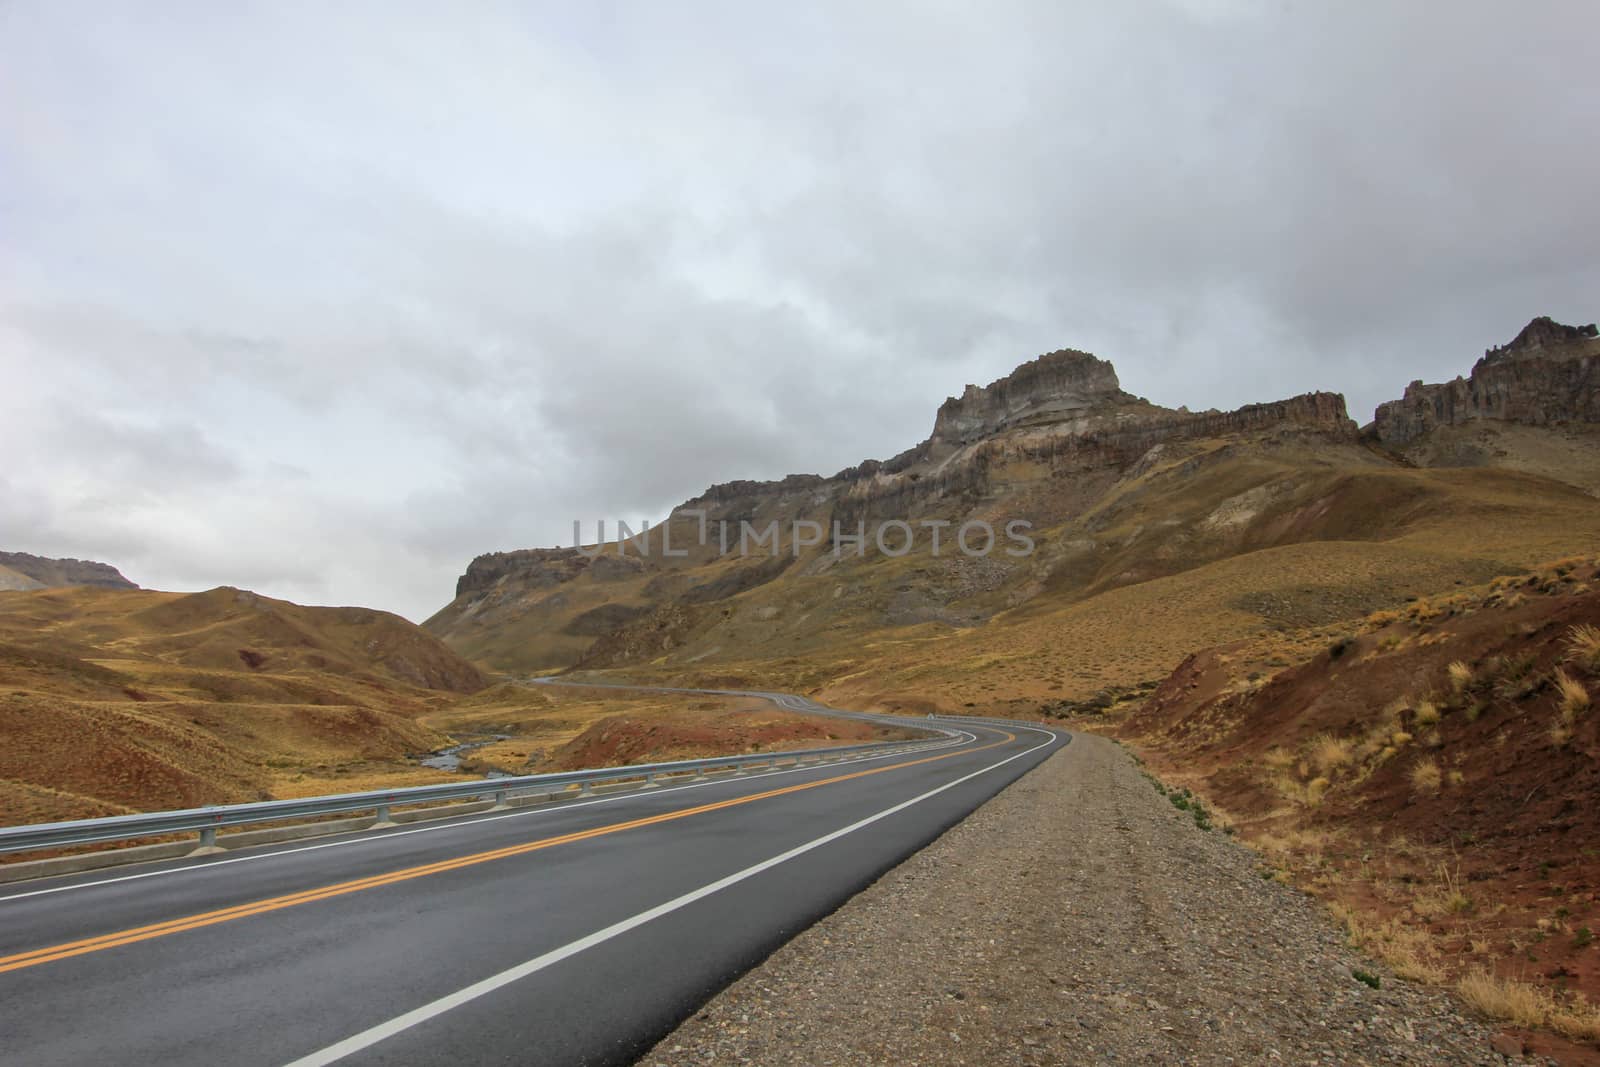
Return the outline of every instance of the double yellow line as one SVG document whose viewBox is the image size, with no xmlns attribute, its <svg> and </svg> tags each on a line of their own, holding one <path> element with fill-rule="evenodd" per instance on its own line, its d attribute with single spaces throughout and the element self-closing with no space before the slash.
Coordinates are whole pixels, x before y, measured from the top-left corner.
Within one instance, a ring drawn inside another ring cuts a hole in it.
<svg viewBox="0 0 1600 1067">
<path fill-rule="evenodd" d="M 441 861 L 198 914 L 8 956 L 0 957 L 0 973 L 8 972 L 275 911 L 576 842 L 698 815 L 770 798 L 994 748 L 1015 739 L 1008 733 L 1004 741 L 798 784 L 652 816 L 607 825 Z"/>
</svg>

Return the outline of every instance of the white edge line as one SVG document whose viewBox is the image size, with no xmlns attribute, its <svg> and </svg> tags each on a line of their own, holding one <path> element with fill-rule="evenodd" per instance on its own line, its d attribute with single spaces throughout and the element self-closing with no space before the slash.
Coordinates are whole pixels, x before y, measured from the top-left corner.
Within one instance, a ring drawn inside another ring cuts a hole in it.
<svg viewBox="0 0 1600 1067">
<path fill-rule="evenodd" d="M 229 858 L 211 859 L 194 864 L 44 888 L 0 896 L 0 904 L 22 899 L 151 878 L 207 871 L 220 867 L 339 847 L 345 847 L 389 841 L 418 834 L 469 827 L 514 818 L 552 814 L 598 805 L 718 785 L 731 781 L 753 781 L 768 777 L 836 767 L 845 763 L 867 763 L 894 758 L 905 753 L 887 753 L 877 756 L 759 773 L 663 787 L 651 791 L 632 790 L 605 797 L 476 818 L 468 816 L 445 816 L 436 824 L 410 829 L 386 831 L 348 831 L 349 834 L 371 834 L 359 837 L 339 835 L 339 840 Z M 968 734 L 967 742 L 976 741 L 975 735 Z M 784 753 L 773 754 L 780 759 Z"/>
<path fill-rule="evenodd" d="M 1045 742 L 881 811 L 597 931 L 426 1004 L 289 1063 L 284 1067 L 324 1067 L 582 952 L 829 843 L 1054 743 L 1060 735 L 1052 734 Z"/>
</svg>

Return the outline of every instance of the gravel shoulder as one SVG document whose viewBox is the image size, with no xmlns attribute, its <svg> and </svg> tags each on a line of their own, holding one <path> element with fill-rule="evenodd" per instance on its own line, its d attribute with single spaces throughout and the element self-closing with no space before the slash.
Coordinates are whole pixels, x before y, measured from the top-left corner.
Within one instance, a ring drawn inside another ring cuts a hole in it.
<svg viewBox="0 0 1600 1067">
<path fill-rule="evenodd" d="M 1341 931 L 1321 907 L 1294 889 L 1263 879 L 1257 856 L 1222 833 L 1204 831 L 1157 792 L 1128 755 L 1110 741 L 1081 734 L 1057 754 L 725 990 L 642 1059 L 642 1063 L 862 1064 L 933 1065 L 1132 1063 L 1193 1064 L 1504 1064 L 1511 1061 L 1490 1047 L 1494 1030 L 1470 1017 L 1448 995 L 1404 982 L 1347 947 Z M 1352 967 L 1381 976 L 1381 990 L 1355 980 Z"/>
</svg>

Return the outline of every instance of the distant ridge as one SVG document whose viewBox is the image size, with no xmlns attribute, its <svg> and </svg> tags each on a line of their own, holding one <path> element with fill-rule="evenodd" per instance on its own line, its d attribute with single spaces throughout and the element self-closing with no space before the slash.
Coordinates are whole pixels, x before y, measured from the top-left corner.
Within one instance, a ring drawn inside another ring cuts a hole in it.
<svg viewBox="0 0 1600 1067">
<path fill-rule="evenodd" d="M 113 589 L 139 589 L 137 585 L 122 575 L 118 569 L 106 563 L 68 558 L 52 559 L 26 553 L 0 551 L 0 588 L 28 588 L 82 586 Z M 5 570 L 32 580 L 36 585 L 6 583 Z"/>
</svg>

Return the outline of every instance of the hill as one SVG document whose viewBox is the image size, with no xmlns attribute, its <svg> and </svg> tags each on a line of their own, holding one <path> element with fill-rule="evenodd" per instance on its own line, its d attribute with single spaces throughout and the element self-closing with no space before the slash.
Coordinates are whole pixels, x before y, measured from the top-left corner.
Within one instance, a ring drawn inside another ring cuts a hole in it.
<svg viewBox="0 0 1600 1067">
<path fill-rule="evenodd" d="M 436 639 L 397 615 L 367 609 L 306 607 L 227 587 L 195 594 L 77 587 L 0 593 L 0 812 L 0 825 L 200 805 L 395 787 L 500 773 L 533 773 L 602 757 L 622 762 L 817 744 L 817 738 L 872 738 L 885 732 L 834 720 L 780 713 L 757 701 L 490 683 L 480 672 Z M 422 756 L 448 750 L 454 758 L 422 763 Z"/>
<path fill-rule="evenodd" d="M 86 587 L 0 593 L 0 731 L 8 741 L 0 751 L 0 822 L 9 823 L 257 799 L 296 774 L 330 781 L 351 768 L 438 747 L 446 736 L 418 721 L 419 716 L 451 697 L 480 690 L 485 683 L 477 669 L 402 618 L 366 609 L 308 608 L 227 588 L 192 595 Z"/>
</svg>

